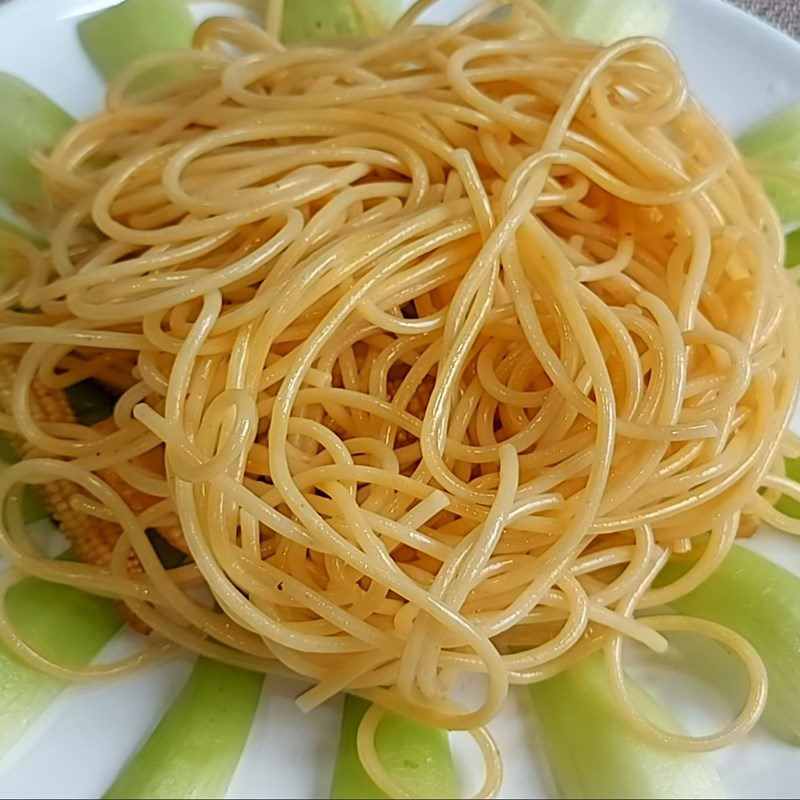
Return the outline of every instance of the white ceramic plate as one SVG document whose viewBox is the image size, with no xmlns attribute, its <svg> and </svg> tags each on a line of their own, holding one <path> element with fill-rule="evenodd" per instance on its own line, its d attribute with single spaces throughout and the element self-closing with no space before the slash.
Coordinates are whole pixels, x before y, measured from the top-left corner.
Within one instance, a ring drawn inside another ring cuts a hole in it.
<svg viewBox="0 0 800 800">
<path fill-rule="evenodd" d="M 69 688 L 0 762 L 0 798 L 52 797 L 88 798 L 101 796 L 123 765 L 147 737 L 189 673 L 190 661 L 179 659 L 127 680 Z M 669 0 L 674 12 L 667 39 L 681 59 L 695 93 L 733 135 L 768 114 L 800 100 L 800 45 L 720 0 Z M 340 704 L 334 700 L 306 717 L 292 704 L 301 685 L 285 681 L 269 680 L 248 744 L 228 791 L 228 797 L 327 797 L 340 719 Z M 27 79 L 79 117 L 94 111 L 101 102 L 103 84 L 81 50 L 75 27 L 80 17 L 113 4 L 116 0 L 12 0 L 6 5 L 0 0 L 0 68 Z M 758 728 L 745 741 L 709 756 L 718 764 L 731 797 L 796 797 L 800 786 L 800 750 Z M 705 681 L 699 676 L 680 680 L 661 663 L 639 658 L 635 668 L 650 690 L 680 710 L 681 718 L 695 734 L 709 730 L 736 710 L 736 680 Z M 492 727 L 507 765 L 502 797 L 536 798 L 554 796 L 552 784 L 516 694 Z M 764 530 L 751 545 L 800 574 L 800 541 Z M 466 793 L 481 779 L 467 736 L 452 737 Z M 442 19 L 471 4 L 470 0 L 441 0 L 434 14 Z M 196 3 L 198 18 L 232 10 L 222 2 Z M 131 644 L 123 634 L 109 646 L 103 657 L 115 658 Z"/>
</svg>

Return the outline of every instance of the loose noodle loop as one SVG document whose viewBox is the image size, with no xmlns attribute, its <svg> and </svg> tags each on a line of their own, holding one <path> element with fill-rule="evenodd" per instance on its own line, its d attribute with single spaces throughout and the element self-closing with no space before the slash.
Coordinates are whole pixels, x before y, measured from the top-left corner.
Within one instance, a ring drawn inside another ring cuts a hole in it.
<svg viewBox="0 0 800 800">
<path fill-rule="evenodd" d="M 17 570 L 119 598 L 161 637 L 191 650 L 250 668 L 300 675 L 314 684 L 298 702 L 306 709 L 345 689 L 436 726 L 473 730 L 488 760 L 485 792 L 499 786 L 500 769 L 481 727 L 497 713 L 511 684 L 543 680 L 604 645 L 622 699 L 621 636 L 664 649 L 663 628 L 723 635 L 699 623 L 638 620 L 636 612 L 702 583 L 732 545 L 743 509 L 780 521 L 757 491 L 776 456 L 797 391 L 800 347 L 795 292 L 782 269 L 782 236 L 775 214 L 727 139 L 692 99 L 672 55 L 659 42 L 634 38 L 606 50 L 560 37 L 534 2 L 518 2 L 508 17 L 487 16 L 505 3 L 490 1 L 445 28 L 415 24 L 428 2 L 418 3 L 384 39 L 285 48 L 251 25 L 229 20 L 204 23 L 192 54 L 148 58 L 111 84 L 105 112 L 79 125 L 48 155 L 36 155 L 58 215 L 47 255 L 4 235 L 0 243 L 14 265 L 0 291 L 0 348 L 18 367 L 0 421 L 30 455 L 0 476 L 0 502 L 10 509 L 19 484 L 68 479 L 75 487 L 73 510 L 119 524 L 109 557 L 94 566 L 51 561 L 38 551 L 13 512 L 0 521 L 0 547 Z M 46 418 L 31 398 L 89 376 L 121 393 L 112 419 L 94 429 Z M 648 588 L 669 553 L 687 551 L 710 529 L 695 569 L 672 587 Z M 171 62 L 187 63 L 187 78 L 146 99 L 131 93 L 138 73 Z M 471 711 L 454 709 L 447 692 L 460 671 L 486 675 L 486 694 Z M 154 526 L 191 557 L 176 570 L 163 567 L 146 534 Z M 756 694 L 732 735 L 753 723 L 761 704 L 759 660 L 742 645 Z M 366 730 L 359 740 L 371 775 L 387 782 Z M 5 621 L 0 636 L 23 649 Z"/>
</svg>

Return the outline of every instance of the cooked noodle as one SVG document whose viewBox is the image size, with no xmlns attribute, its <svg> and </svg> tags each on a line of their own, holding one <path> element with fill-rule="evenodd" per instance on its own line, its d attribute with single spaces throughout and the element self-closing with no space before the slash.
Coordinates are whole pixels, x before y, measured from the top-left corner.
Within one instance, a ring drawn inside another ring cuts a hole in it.
<svg viewBox="0 0 800 800">
<path fill-rule="evenodd" d="M 418 3 L 384 39 L 284 48 L 270 35 L 246 22 L 212 19 L 200 26 L 192 54 L 149 57 L 110 85 L 105 112 L 79 125 L 49 154 L 36 155 L 53 202 L 52 248 L 44 256 L 16 239 L 5 242 L 24 269 L 2 298 L 1 348 L 18 362 L 15 383 L 0 425 L 30 447 L 29 457 L 0 475 L 0 496 L 6 508 L 0 545 L 15 570 L 120 599 L 153 631 L 146 652 L 126 664 L 67 671 L 30 651 L 3 618 L 0 634 L 24 658 L 53 673 L 78 680 L 118 673 L 178 646 L 246 668 L 300 675 L 314 684 L 298 701 L 306 710 L 345 690 L 377 702 L 358 740 L 369 774 L 399 796 L 370 741 L 387 708 L 453 730 L 472 730 L 487 760 L 486 794 L 499 787 L 500 767 L 483 726 L 500 710 L 512 685 L 540 681 L 602 647 L 623 712 L 653 739 L 686 750 L 721 746 L 752 727 L 763 705 L 766 680 L 759 657 L 741 637 L 698 619 L 640 615 L 696 587 L 718 566 L 745 521 L 757 516 L 800 532 L 757 491 L 800 494 L 780 473 L 781 440 L 797 393 L 800 348 L 795 291 L 782 268 L 783 242 L 776 215 L 727 138 L 691 97 L 672 54 L 658 41 L 634 38 L 605 49 L 561 37 L 534 3 L 519 1 L 507 17 L 487 16 L 507 3 L 490 0 L 445 28 L 416 24 L 428 2 Z M 723 732 L 695 739 L 653 728 L 629 701 L 623 680 L 622 641 L 633 638 L 660 652 L 671 629 L 719 638 L 745 662 L 752 684 L 742 712 Z M 50 560 L 36 548 L 21 522 L 18 485 L 57 480 L 75 483 L 75 509 L 121 526 L 112 557 L 102 566 Z M 120 391 L 112 423 L 100 428 L 40 419 L 29 400 L 37 383 L 55 390 L 90 376 Z M 129 91 L 140 72 L 171 62 L 189 63 L 192 76 L 146 99 Z M 163 567 L 146 531 L 164 526 L 176 529 L 191 562 L 172 570 Z M 447 696 L 456 675 L 483 674 L 486 692 L 475 709 L 456 708 Z M 692 570 L 671 586 L 650 587 L 671 552 L 701 552 Z M 152 499 L 144 510 L 130 506 L 119 482 Z"/>
</svg>

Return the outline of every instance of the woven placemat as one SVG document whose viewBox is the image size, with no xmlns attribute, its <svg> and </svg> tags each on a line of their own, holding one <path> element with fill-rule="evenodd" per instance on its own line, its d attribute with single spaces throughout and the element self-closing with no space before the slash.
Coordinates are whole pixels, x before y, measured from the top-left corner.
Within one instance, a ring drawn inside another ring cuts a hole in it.
<svg viewBox="0 0 800 800">
<path fill-rule="evenodd" d="M 746 10 L 759 16 L 771 24 L 796 38 L 800 41 L 800 0 L 730 0 L 735 4 Z"/>
</svg>

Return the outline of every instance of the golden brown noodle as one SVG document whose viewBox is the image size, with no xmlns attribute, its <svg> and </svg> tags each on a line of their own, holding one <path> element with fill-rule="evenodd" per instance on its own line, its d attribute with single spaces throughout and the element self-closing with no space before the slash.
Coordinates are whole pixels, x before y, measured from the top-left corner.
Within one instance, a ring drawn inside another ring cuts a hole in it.
<svg viewBox="0 0 800 800">
<path fill-rule="evenodd" d="M 657 41 L 633 38 L 605 50 L 559 36 L 534 2 L 518 2 L 506 19 L 486 18 L 503 2 L 485 2 L 447 28 L 416 25 L 423 1 L 381 40 L 287 48 L 248 23 L 214 19 L 200 26 L 192 55 L 149 57 L 110 86 L 105 113 L 79 125 L 48 155 L 37 156 L 57 212 L 47 257 L 18 241 L 9 244 L 25 269 L 4 295 L 0 343 L 19 365 L 3 428 L 23 437 L 36 453 L 0 476 L 6 511 L 0 545 L 16 570 L 121 599 L 155 631 L 150 657 L 173 645 L 250 668 L 299 674 L 315 684 L 298 702 L 308 709 L 344 689 L 435 725 L 474 732 L 487 760 L 486 794 L 499 787 L 500 768 L 482 726 L 500 710 L 511 684 L 540 681 L 602 647 L 624 712 L 653 739 L 685 750 L 720 746 L 753 726 L 763 704 L 766 681 L 760 659 L 741 638 L 701 620 L 636 615 L 689 591 L 712 573 L 734 541 L 744 511 L 800 532 L 756 493 L 774 463 L 798 387 L 796 292 L 782 270 L 782 235 L 775 214 L 726 137 L 691 98 L 671 53 Z M 627 700 L 621 662 L 623 637 L 664 650 L 663 631 L 680 629 L 720 639 L 744 660 L 752 685 L 741 714 L 720 734 L 693 739 L 653 728 Z M 76 483 L 76 508 L 122 526 L 108 567 L 51 561 L 38 551 L 21 525 L 17 486 L 57 478 Z M 34 380 L 56 388 L 91 375 L 121 390 L 111 431 L 37 421 L 28 400 Z M 148 99 L 130 95 L 129 85 L 141 71 L 174 60 L 196 64 L 195 76 Z M 192 562 L 171 571 L 162 567 L 146 528 L 179 522 Z M 486 676 L 485 697 L 473 710 L 457 709 L 447 699 L 453 677 L 465 671 Z M 650 587 L 670 553 L 701 552 L 693 570 L 669 587 Z M 370 742 L 382 710 L 366 718 L 358 743 L 369 773 L 397 795 Z M 3 620 L 0 635 L 39 667 L 80 680 L 121 665 L 75 674 L 30 653 Z M 137 514 L 98 471 L 110 470 L 155 503 Z M 800 493 L 779 476 L 765 479 L 770 492 Z M 127 570 L 132 551 L 144 571 Z M 161 468 L 142 466 L 148 452 Z"/>
</svg>

